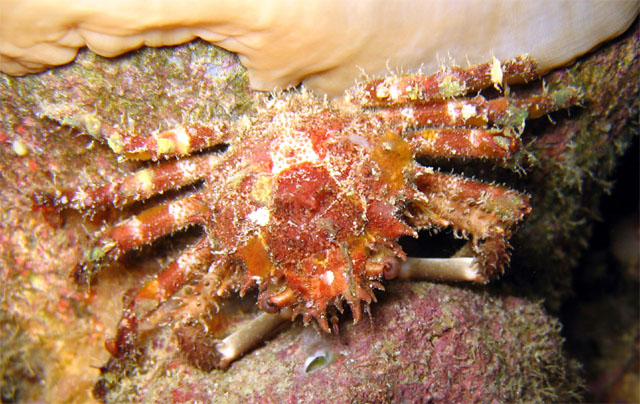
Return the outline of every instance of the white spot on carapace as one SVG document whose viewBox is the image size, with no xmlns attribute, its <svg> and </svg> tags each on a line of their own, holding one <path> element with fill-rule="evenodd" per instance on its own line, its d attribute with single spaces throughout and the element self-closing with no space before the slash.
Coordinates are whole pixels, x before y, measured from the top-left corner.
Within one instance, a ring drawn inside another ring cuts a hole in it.
<svg viewBox="0 0 640 404">
<path fill-rule="evenodd" d="M 351 134 L 347 137 L 351 142 L 364 148 L 368 150 L 369 148 L 370 150 L 371 146 L 367 139 L 365 137 L 355 134 Z"/>
<path fill-rule="evenodd" d="M 270 215 L 270 211 L 266 207 L 262 207 L 252 212 L 248 215 L 248 219 L 252 222 L 259 226 L 264 226 L 269 223 Z"/>
<path fill-rule="evenodd" d="M 297 136 L 293 134 L 290 136 L 282 136 L 282 141 L 276 143 L 275 148 L 269 153 L 273 163 L 272 174 L 276 175 L 290 166 L 305 162 L 316 162 L 320 159 L 316 153 L 310 140 L 307 136 Z"/>
<path fill-rule="evenodd" d="M 329 270 L 328 270 L 321 275 L 321 276 L 323 283 L 327 284 L 325 285 L 331 286 L 334 280 L 335 276 L 333 272 Z"/>
</svg>

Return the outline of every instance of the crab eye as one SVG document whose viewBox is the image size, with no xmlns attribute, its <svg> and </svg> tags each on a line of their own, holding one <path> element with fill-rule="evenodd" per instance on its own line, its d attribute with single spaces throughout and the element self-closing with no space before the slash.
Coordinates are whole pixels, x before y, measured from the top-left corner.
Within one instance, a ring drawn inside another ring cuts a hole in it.
<svg viewBox="0 0 640 404">
<path fill-rule="evenodd" d="M 271 297 L 276 293 L 263 293 L 260 297 L 258 301 L 258 306 L 259 304 L 260 309 L 268 313 L 274 314 L 278 312 L 280 308 L 273 302 L 271 301 Z"/>
<path fill-rule="evenodd" d="M 400 264 L 397 258 L 391 257 L 386 257 L 381 260 L 381 264 L 383 265 L 383 274 L 385 279 L 392 279 L 396 278 L 399 274 L 400 270 Z"/>
</svg>

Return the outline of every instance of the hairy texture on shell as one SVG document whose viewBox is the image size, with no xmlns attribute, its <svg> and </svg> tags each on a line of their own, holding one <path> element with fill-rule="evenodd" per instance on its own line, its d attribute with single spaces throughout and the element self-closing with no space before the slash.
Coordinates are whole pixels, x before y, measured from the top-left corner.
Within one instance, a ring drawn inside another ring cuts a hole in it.
<svg viewBox="0 0 640 404">
<path fill-rule="evenodd" d="M 1 0 L 0 5 L 0 70 L 12 74 L 23 74 L 73 60 L 79 48 L 85 46 L 104 56 L 114 56 L 145 45 L 151 46 L 174 45 L 199 37 L 239 54 L 249 73 L 253 88 L 264 89 L 294 85 L 303 80 L 308 87 L 337 95 L 364 72 L 379 75 L 391 68 L 416 69 L 422 65 L 428 74 L 436 71 L 442 61 L 452 58 L 461 64 L 468 60 L 473 64 L 487 60 L 491 55 L 504 60 L 527 52 L 538 60 L 543 71 L 565 63 L 624 31 L 637 16 L 640 3 L 633 0 L 548 0 L 526 1 L 498 0 L 458 1 L 442 0 L 425 2 L 372 0 L 364 1 L 318 0 L 292 3 L 282 0 L 207 1 L 193 0 L 178 3 L 165 0 L 155 1 L 152 6 L 143 1 L 102 2 L 93 0 L 54 2 L 42 0 Z"/>
</svg>

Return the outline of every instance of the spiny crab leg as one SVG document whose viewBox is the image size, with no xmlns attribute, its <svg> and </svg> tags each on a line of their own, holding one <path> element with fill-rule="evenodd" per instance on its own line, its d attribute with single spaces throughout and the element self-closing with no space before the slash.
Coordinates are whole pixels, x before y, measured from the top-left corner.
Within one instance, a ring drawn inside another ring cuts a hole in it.
<svg viewBox="0 0 640 404">
<path fill-rule="evenodd" d="M 415 258 L 409 257 L 401 266 L 398 276 L 401 279 L 421 279 L 437 281 L 468 281 L 482 283 L 489 281 L 486 277 L 482 275 L 473 257 L 443 258 Z"/>
<path fill-rule="evenodd" d="M 551 89 L 543 88 L 541 93 L 522 98 L 512 97 L 501 97 L 488 101 L 488 108 L 487 113 L 489 122 L 504 125 L 509 125 L 521 127 L 526 119 L 534 119 L 539 118 L 549 113 L 567 108 L 579 104 L 583 96 L 582 92 L 578 88 L 572 87 L 559 87 L 561 88 Z"/>
<path fill-rule="evenodd" d="M 399 269 L 397 274 L 398 278 L 402 279 L 442 281 L 469 281 L 479 283 L 484 283 L 488 281 L 487 277 L 483 275 L 481 270 L 474 255 L 472 242 L 468 242 L 449 258 L 422 258 L 408 257 L 403 263 L 399 264 Z"/>
<path fill-rule="evenodd" d="M 195 273 L 201 272 L 207 268 L 212 260 L 212 251 L 209 245 L 209 240 L 205 236 L 193 246 L 186 250 L 174 261 L 151 280 L 144 284 L 142 288 L 138 291 L 133 300 L 135 302 L 145 299 L 155 300 L 159 304 L 163 302 L 173 295 L 192 278 Z"/>
<path fill-rule="evenodd" d="M 220 160 L 220 156 L 216 154 L 207 154 L 178 160 L 165 162 L 142 169 L 114 181 L 107 185 L 82 189 L 65 189 L 57 191 L 56 195 L 51 196 L 43 195 L 36 195 L 36 202 L 41 203 L 60 205 L 78 210 L 89 209 L 95 209 L 110 203 L 116 207 L 121 207 L 132 202 L 146 199 L 169 190 L 175 189 L 192 184 L 204 178 L 207 173 L 212 171 Z"/>
<path fill-rule="evenodd" d="M 445 158 L 462 157 L 506 159 L 520 150 L 520 139 L 517 130 L 523 126 L 526 119 L 538 118 L 550 112 L 567 108 L 578 103 L 582 94 L 576 89 L 568 87 L 551 91 L 543 90 L 543 93 L 521 98 L 503 97 L 487 100 L 480 96 L 470 99 L 451 100 L 422 105 L 407 105 L 402 108 L 382 109 L 379 114 L 389 120 L 401 120 L 421 129 L 409 131 L 403 135 L 417 155 Z M 488 124 L 500 124 L 503 128 L 489 128 Z"/>
<path fill-rule="evenodd" d="M 487 99 L 481 96 L 470 98 L 451 99 L 425 103 L 412 103 L 404 105 L 379 108 L 376 112 L 387 121 L 415 126 L 444 127 L 475 127 L 480 128 L 487 127 L 490 123 L 520 127 L 526 119 L 535 119 L 555 110 L 565 109 L 578 103 L 581 97 L 581 93 L 578 89 L 571 87 L 564 87 L 550 90 L 543 87 L 542 93 L 520 98 L 511 96 L 492 99 Z"/>
<path fill-rule="evenodd" d="M 275 330 L 285 322 L 290 321 L 292 314 L 291 309 L 285 309 L 276 314 L 266 313 L 262 313 L 242 326 L 231 334 L 216 344 L 215 348 L 219 367 L 223 368 L 227 368 L 229 364 L 269 336 Z"/>
<path fill-rule="evenodd" d="M 471 236 L 473 249 L 478 261 L 480 271 L 479 275 L 480 279 L 489 277 L 489 272 L 500 273 L 508 262 L 509 237 L 512 228 L 524 218 L 531 210 L 528 196 L 498 185 L 487 184 L 459 176 L 443 174 L 423 168 L 421 173 L 416 177 L 416 184 L 429 200 L 428 207 L 424 207 L 411 220 L 414 225 L 425 227 L 434 226 L 442 228 L 451 226 L 455 232 Z"/>
<path fill-rule="evenodd" d="M 450 158 L 461 157 L 506 159 L 518 152 L 521 146 L 520 139 L 512 128 L 496 129 L 439 128 L 438 128 L 433 129 L 424 129 L 408 133 L 404 137 L 410 145 L 412 149 L 417 151 L 418 156 L 429 156 L 433 158 Z"/>
<path fill-rule="evenodd" d="M 201 223 L 207 215 L 206 204 L 196 195 L 191 195 L 183 198 L 150 208 L 137 215 L 114 226 L 103 229 L 100 233 L 94 246 L 89 249 L 82 264 L 76 269 L 75 274 L 78 279 L 92 274 L 94 270 L 118 258 L 121 253 L 149 243 L 162 236 L 185 227 L 190 224 Z"/>
<path fill-rule="evenodd" d="M 111 354 L 116 357 L 120 356 L 135 347 L 135 340 L 139 338 L 139 334 L 147 330 L 151 330 L 159 324 L 171 317 L 171 310 L 161 304 L 172 296 L 191 279 L 208 268 L 212 260 L 212 252 L 207 238 L 203 237 L 197 243 L 186 250 L 174 261 L 154 278 L 147 282 L 129 298 L 125 302 L 125 312 L 119 324 L 115 338 L 108 340 L 105 345 Z M 140 304 L 145 300 L 152 302 L 152 308 L 147 304 Z"/>
<path fill-rule="evenodd" d="M 132 159 L 143 160 L 154 160 L 177 156 L 186 156 L 194 152 L 224 143 L 229 133 L 229 123 L 221 118 L 206 126 L 200 125 L 193 125 L 186 127 L 178 127 L 149 136 L 145 134 L 136 134 L 124 136 L 114 128 L 101 130 L 101 136 L 106 138 L 108 144 L 115 153 L 120 154 Z"/>
<path fill-rule="evenodd" d="M 441 72 L 428 76 L 418 74 L 372 80 L 364 84 L 361 89 L 363 96 L 359 101 L 361 105 L 368 107 L 385 106 L 436 101 L 472 93 L 491 86 L 501 86 L 505 84 L 514 84 L 527 82 L 538 78 L 537 64 L 530 56 L 525 55 L 501 62 L 494 58 L 492 62 L 476 65 L 466 69 L 456 66 L 444 68 Z"/>
</svg>

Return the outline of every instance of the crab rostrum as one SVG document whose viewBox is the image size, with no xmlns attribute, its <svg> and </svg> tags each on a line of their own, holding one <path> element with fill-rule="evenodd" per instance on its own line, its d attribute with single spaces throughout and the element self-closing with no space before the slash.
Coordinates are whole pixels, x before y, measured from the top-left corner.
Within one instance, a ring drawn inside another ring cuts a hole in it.
<svg viewBox="0 0 640 404">
<path fill-rule="evenodd" d="M 315 319 L 323 331 L 331 332 L 346 302 L 357 322 L 364 308 L 375 300 L 374 290 L 383 289 L 382 282 L 408 271 L 398 238 L 417 235 L 417 230 L 449 228 L 469 239 L 470 263 L 462 271 L 454 266 L 437 269 L 437 276 L 484 282 L 501 273 L 509 261 L 509 237 L 531 209 L 527 195 L 505 187 L 443 172 L 416 163 L 415 157 L 492 159 L 502 165 L 521 149 L 520 133 L 524 120 L 576 104 L 579 96 L 575 89 L 541 90 L 538 94 L 521 98 L 500 96 L 489 100 L 478 94 L 483 89 L 536 80 L 536 62 L 526 56 L 502 62 L 496 61 L 468 68 L 450 67 L 429 77 L 417 74 L 376 79 L 354 86 L 342 99 L 329 101 L 318 98 L 304 90 L 280 93 L 267 98 L 250 116 L 179 128 L 149 136 L 111 132 L 108 141 L 112 149 L 131 158 L 164 160 L 108 185 L 88 189 L 59 191 L 56 202 L 83 211 L 107 204 L 122 205 L 200 181 L 204 182 L 200 188 L 100 231 L 75 273 L 85 279 L 126 252 L 193 224 L 204 228 L 203 236 L 151 280 L 129 294 L 116 337 L 106 344 L 113 356 L 122 357 L 140 344 L 144 333 L 162 324 L 171 324 L 177 332 L 210 311 L 217 300 L 235 292 L 241 295 L 252 288 L 258 288 L 258 305 L 264 312 L 301 316 L 305 322 Z M 220 346 L 212 348 L 213 366 L 225 366 L 235 357 Z M 193 154 L 222 144 L 229 146 L 223 151 Z M 188 283 L 189 293 L 182 291 Z"/>
</svg>

